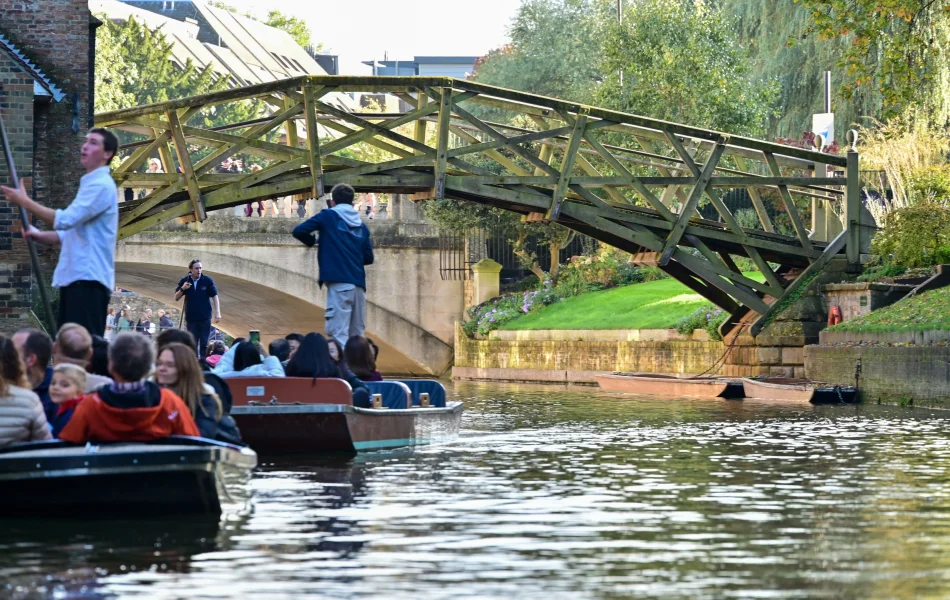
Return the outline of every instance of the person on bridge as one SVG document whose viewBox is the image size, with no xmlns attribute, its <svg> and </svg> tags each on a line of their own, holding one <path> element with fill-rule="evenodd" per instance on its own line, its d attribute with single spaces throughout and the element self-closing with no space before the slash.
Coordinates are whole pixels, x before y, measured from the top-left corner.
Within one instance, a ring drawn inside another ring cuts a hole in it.
<svg viewBox="0 0 950 600">
<path fill-rule="evenodd" d="M 318 244 L 319 286 L 327 285 L 326 333 L 344 345 L 351 335 L 363 336 L 365 328 L 365 297 L 366 285 L 365 266 L 374 263 L 372 242 L 369 230 L 352 204 L 355 196 L 354 188 L 346 184 L 337 184 L 332 190 L 327 209 L 321 211 L 294 229 L 293 236 L 309 247 Z M 319 241 L 312 233 L 319 232 Z"/>
<path fill-rule="evenodd" d="M 206 352 L 211 330 L 211 321 L 212 315 L 211 304 L 213 299 L 215 310 L 214 323 L 220 322 L 221 318 L 220 304 L 215 283 L 209 276 L 202 274 L 202 265 L 199 259 L 194 259 L 189 264 L 190 273 L 181 279 L 176 289 L 174 298 L 176 302 L 184 296 L 186 297 L 184 309 L 187 330 L 194 336 L 197 347 L 197 354 L 200 359 L 204 358 Z"/>
<path fill-rule="evenodd" d="M 70 321 L 82 325 L 93 335 L 104 336 L 108 306 L 115 283 L 114 260 L 118 226 L 118 194 L 116 185 L 110 173 L 109 165 L 118 150 L 118 138 L 110 131 L 103 128 L 92 128 L 87 135 L 81 151 L 81 163 L 87 172 L 82 178 L 75 198 L 66 209 L 53 209 L 37 203 L 28 196 L 21 178 L 19 188 L 0 187 L 7 201 L 16 204 L 53 227 L 48 231 L 41 231 L 31 225 L 23 232 L 23 237 L 48 245 L 61 244 L 62 247 L 51 285 L 60 289 L 58 327 Z"/>
</svg>

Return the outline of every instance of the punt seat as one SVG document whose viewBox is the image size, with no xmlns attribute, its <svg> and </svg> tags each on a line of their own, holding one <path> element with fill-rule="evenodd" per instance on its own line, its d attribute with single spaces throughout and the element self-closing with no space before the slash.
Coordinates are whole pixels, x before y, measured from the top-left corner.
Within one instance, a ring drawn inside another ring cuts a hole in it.
<svg viewBox="0 0 950 600">
<path fill-rule="evenodd" d="M 265 403 L 339 404 L 353 406 L 352 388 L 345 380 L 333 378 L 318 379 L 295 377 L 237 377 L 228 379 L 234 406 L 247 406 L 250 402 Z"/>
</svg>

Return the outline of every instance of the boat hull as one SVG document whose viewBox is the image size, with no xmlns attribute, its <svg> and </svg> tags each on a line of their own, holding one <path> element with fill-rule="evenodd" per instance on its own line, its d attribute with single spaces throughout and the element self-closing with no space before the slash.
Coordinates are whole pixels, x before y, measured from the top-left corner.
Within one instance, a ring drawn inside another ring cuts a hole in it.
<svg viewBox="0 0 950 600">
<path fill-rule="evenodd" d="M 234 406 L 231 413 L 240 428 L 244 441 L 257 451 L 270 454 L 328 452 L 356 452 L 399 447 L 423 445 L 454 438 L 458 435 L 462 411 L 462 402 L 450 402 L 445 408 L 383 409 L 365 409 L 344 405 L 311 404 L 285 405 Z"/>
<path fill-rule="evenodd" d="M 746 397 L 764 399 L 792 401 L 807 403 L 850 403 L 855 401 L 856 395 L 854 388 L 843 386 L 826 386 L 805 380 L 781 379 L 764 379 L 760 380 L 748 378 L 742 380 Z"/>
<path fill-rule="evenodd" d="M 686 397 L 723 398 L 737 397 L 735 383 L 725 379 L 709 378 L 702 378 L 690 379 L 658 374 L 635 374 L 631 375 L 610 374 L 596 376 L 599 386 L 606 391 L 647 395 Z"/>
<path fill-rule="evenodd" d="M 218 516 L 229 507 L 239 510 L 247 506 L 247 482 L 257 461 L 254 451 L 208 442 L 212 445 L 166 444 L 122 444 L 71 446 L 58 443 L 43 445 L 26 444 L 23 449 L 11 448 L 0 455 L 0 508 L 6 514 L 22 516 L 49 516 L 53 514 L 67 514 L 71 516 L 106 517 L 176 515 L 195 515 Z"/>
</svg>

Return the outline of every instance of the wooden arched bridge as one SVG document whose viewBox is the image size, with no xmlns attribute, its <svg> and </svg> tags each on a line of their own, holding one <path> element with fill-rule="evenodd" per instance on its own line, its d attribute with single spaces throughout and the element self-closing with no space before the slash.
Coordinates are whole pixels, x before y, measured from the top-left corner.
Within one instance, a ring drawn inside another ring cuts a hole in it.
<svg viewBox="0 0 950 600">
<path fill-rule="evenodd" d="M 755 335 L 787 297 L 841 252 L 856 264 L 860 253 L 858 155 L 852 148 L 842 157 L 449 78 L 316 76 L 296 78 L 96 115 L 96 124 L 127 132 L 115 178 L 121 187 L 147 190 L 145 197 L 121 204 L 120 237 L 124 238 L 171 219 L 204 219 L 207 212 L 259 200 L 302 194 L 319 197 L 335 183 L 347 182 L 359 191 L 407 193 L 419 198 L 449 198 L 481 203 L 551 221 L 638 255 L 734 315 L 732 322 L 752 311 L 759 316 L 751 331 Z M 386 94 L 400 98 L 400 112 L 348 112 L 330 99 L 340 93 Z M 747 210 L 742 223 L 725 204 L 722 193 L 732 188 L 747 188 L 755 216 L 753 224 Z M 227 105 L 246 105 L 260 102 L 268 116 L 242 122 L 226 122 Z M 253 156 L 262 169 L 240 173 L 216 172 L 223 159 L 239 154 Z M 779 200 L 794 234 L 778 234 L 762 197 L 769 193 Z M 749 258 L 765 276 L 762 282 L 745 276 L 734 263 L 737 256 Z M 716 209 L 718 220 L 702 219 L 697 209 L 708 201 Z M 144 172 L 151 157 L 160 158 L 164 173 Z M 810 232 L 795 202 L 811 205 Z"/>
</svg>

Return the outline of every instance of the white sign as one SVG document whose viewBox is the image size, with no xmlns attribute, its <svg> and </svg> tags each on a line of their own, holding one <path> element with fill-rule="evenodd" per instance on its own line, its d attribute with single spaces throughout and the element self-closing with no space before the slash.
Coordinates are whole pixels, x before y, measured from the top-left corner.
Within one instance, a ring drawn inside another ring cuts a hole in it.
<svg viewBox="0 0 950 600">
<path fill-rule="evenodd" d="M 822 136 L 823 142 L 825 146 L 830 145 L 835 138 L 834 133 L 834 113 L 819 113 L 813 115 L 813 122 L 812 129 L 813 133 Z"/>
<path fill-rule="evenodd" d="M 246 396 L 250 397 L 257 396 L 265 396 L 265 386 L 246 386 Z"/>
</svg>

